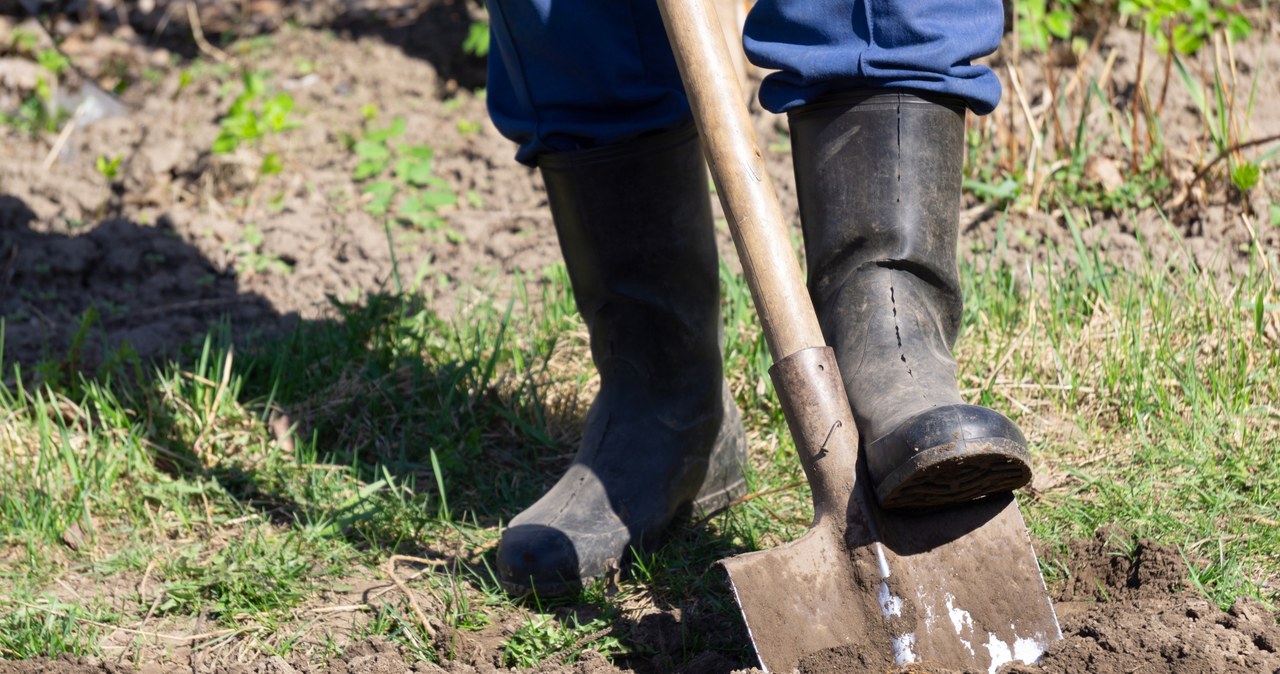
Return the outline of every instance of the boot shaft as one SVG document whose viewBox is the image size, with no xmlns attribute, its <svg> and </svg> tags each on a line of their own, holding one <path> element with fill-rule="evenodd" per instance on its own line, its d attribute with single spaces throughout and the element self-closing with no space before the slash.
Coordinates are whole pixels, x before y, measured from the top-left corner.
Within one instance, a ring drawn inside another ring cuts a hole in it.
<svg viewBox="0 0 1280 674">
<path fill-rule="evenodd" d="M 829 303 L 852 276 L 871 266 L 903 270 L 920 279 L 926 285 L 946 331 L 948 346 L 955 340 L 962 308 L 956 256 L 963 159 L 964 105 L 962 100 L 938 95 L 925 98 L 906 93 L 867 93 L 853 92 L 827 98 L 789 114 L 796 179 L 811 291 L 817 306 Z"/>
<path fill-rule="evenodd" d="M 605 148 L 541 156 L 539 164 L 578 309 L 588 327 L 593 358 L 603 380 L 612 377 L 616 368 L 628 368 L 654 386 L 670 390 L 720 381 L 721 372 L 718 256 L 715 242 L 707 175 L 695 129 L 690 125 Z"/>
</svg>

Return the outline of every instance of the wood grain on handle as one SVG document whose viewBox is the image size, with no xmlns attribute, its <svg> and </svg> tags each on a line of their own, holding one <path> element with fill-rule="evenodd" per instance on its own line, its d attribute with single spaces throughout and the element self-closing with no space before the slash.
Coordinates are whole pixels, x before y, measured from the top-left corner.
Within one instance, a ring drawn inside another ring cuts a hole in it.
<svg viewBox="0 0 1280 674">
<path fill-rule="evenodd" d="M 702 0 L 659 0 L 659 5 L 705 149 L 707 158 L 763 327 L 764 333 L 775 362 L 803 349 L 825 345 L 774 188 L 768 176 L 737 78 L 732 68 L 713 2 Z"/>
</svg>

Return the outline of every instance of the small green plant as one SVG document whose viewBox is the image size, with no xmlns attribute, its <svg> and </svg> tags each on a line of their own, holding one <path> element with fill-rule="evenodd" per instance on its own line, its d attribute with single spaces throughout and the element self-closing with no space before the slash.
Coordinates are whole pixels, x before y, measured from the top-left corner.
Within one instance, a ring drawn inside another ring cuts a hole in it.
<svg viewBox="0 0 1280 674">
<path fill-rule="evenodd" d="M 38 40 L 37 34 L 29 30 L 20 27 L 13 30 L 10 41 L 10 44 L 16 52 L 30 52 L 34 50 Z"/>
<path fill-rule="evenodd" d="M 281 93 L 269 98 L 265 98 L 265 81 L 262 75 L 257 73 L 246 73 L 243 79 L 245 91 L 236 98 L 226 115 L 218 122 L 221 128 L 212 148 L 215 153 L 226 153 L 236 150 L 241 144 L 260 141 L 269 134 L 283 132 L 301 125 L 288 117 L 296 105 L 293 98 L 287 93 Z"/>
<path fill-rule="evenodd" d="M 156 608 L 161 613 L 187 613 L 199 609 L 206 610 L 214 617 L 229 623 L 240 613 L 256 614 L 287 609 L 306 595 L 316 561 L 309 550 L 305 534 L 287 534 L 283 536 L 269 536 L 259 532 L 252 532 L 202 560 L 198 547 L 174 559 L 162 569 L 167 581 L 164 600 Z"/>
<path fill-rule="evenodd" d="M 1055 6 L 1050 4 L 1050 0 L 1018 0 L 1015 10 L 1018 20 L 1018 31 L 1022 47 L 1042 52 L 1048 50 L 1051 39 L 1067 40 L 1072 37 L 1076 0 L 1068 0 Z"/>
<path fill-rule="evenodd" d="M 352 175 L 354 180 L 366 183 L 362 190 L 365 197 L 364 211 L 376 216 L 390 216 L 425 230 L 443 230 L 445 223 L 440 214 L 440 208 L 457 204 L 458 199 L 449 183 L 434 175 L 433 162 L 434 151 L 430 146 L 419 144 L 393 144 L 393 140 L 402 136 L 407 128 L 404 118 L 395 118 L 388 126 L 381 128 L 368 128 L 363 137 L 352 144 L 352 149 L 358 160 Z M 362 112 L 369 123 L 376 119 L 376 108 L 366 107 Z M 456 233 L 446 230 L 445 234 L 451 238 L 458 237 Z"/>
<path fill-rule="evenodd" d="M 35 59 L 41 67 L 42 73 L 37 77 L 34 91 L 22 101 L 14 112 L 0 112 L 0 123 L 29 134 L 57 131 L 70 115 L 57 104 L 57 79 L 69 64 L 65 56 L 53 49 L 42 49 L 35 53 Z M 27 44 L 16 36 L 14 40 L 15 46 L 20 42 Z"/>
<path fill-rule="evenodd" d="M 292 118 L 295 102 L 291 95 L 282 92 L 269 97 L 266 87 L 265 77 L 262 73 L 246 72 L 242 76 L 243 92 L 236 97 L 225 116 L 219 120 L 220 131 L 210 150 L 215 154 L 231 153 L 244 145 L 251 146 L 260 159 L 252 179 L 252 186 L 247 195 L 238 200 L 243 212 L 248 210 L 264 177 L 281 174 L 284 169 L 284 161 L 280 153 L 268 147 L 273 137 L 300 126 L 300 122 Z M 270 261 L 265 267 L 279 269 L 280 265 Z"/>
<path fill-rule="evenodd" d="M 557 621 L 554 616 L 546 614 L 535 614 L 503 644 L 504 665 L 523 668 L 537 667 L 546 659 L 559 654 L 566 649 L 595 645 L 595 649 L 606 655 L 621 652 L 621 644 L 618 639 L 607 635 L 608 623 L 601 618 L 582 624 L 575 615 L 572 619 L 572 625 L 564 625 Z M 571 661 L 576 653 L 569 653 L 565 659 Z"/>
<path fill-rule="evenodd" d="M 479 58 L 485 58 L 489 54 L 490 48 L 490 31 L 488 21 L 477 21 L 470 24 L 467 36 L 464 41 L 462 46 L 463 52 Z"/>
<path fill-rule="evenodd" d="M 256 225 L 249 224 L 243 229 L 241 241 L 226 246 L 228 250 L 236 255 L 241 269 L 253 273 L 275 272 L 281 274 L 286 274 L 292 271 L 292 267 L 277 255 L 262 250 L 265 239 L 261 231 Z"/>
<path fill-rule="evenodd" d="M 1239 0 L 1120 0 L 1118 7 L 1121 16 L 1132 16 L 1139 21 L 1145 31 L 1154 38 L 1156 47 L 1161 53 L 1168 54 L 1172 51 L 1187 55 L 1195 54 L 1216 30 L 1225 29 L 1233 39 L 1240 39 L 1248 35 L 1253 27 L 1247 17 L 1235 10 Z"/>
<path fill-rule="evenodd" d="M 39 51 L 36 55 L 37 62 L 47 71 L 56 77 L 60 76 L 69 64 L 69 60 L 60 52 L 54 49 L 48 48 Z"/>
<path fill-rule="evenodd" d="M 1231 171 L 1231 181 L 1241 193 L 1247 193 L 1257 186 L 1261 178 L 1261 170 L 1259 164 L 1252 162 L 1243 162 L 1233 167 Z"/>
<path fill-rule="evenodd" d="M 100 175 L 109 181 L 114 182 L 119 178 L 120 172 L 120 167 L 123 156 L 120 155 L 110 158 L 105 155 L 99 155 L 95 161 L 95 166 Z"/>
<path fill-rule="evenodd" d="M 97 630 L 87 630 L 82 627 L 82 621 L 103 617 L 89 612 L 85 607 L 61 602 L 52 602 L 46 605 L 22 604 L 12 610 L 0 612 L 0 658 L 13 658 L 22 659 L 40 656 L 53 657 L 65 653 L 80 655 L 94 654 L 97 650 L 96 643 Z"/>
</svg>

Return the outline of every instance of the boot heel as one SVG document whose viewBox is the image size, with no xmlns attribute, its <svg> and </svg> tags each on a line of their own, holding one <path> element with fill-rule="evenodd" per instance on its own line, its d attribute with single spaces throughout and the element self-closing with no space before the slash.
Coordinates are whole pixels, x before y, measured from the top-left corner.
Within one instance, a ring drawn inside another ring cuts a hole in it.
<svg viewBox="0 0 1280 674">
<path fill-rule="evenodd" d="M 692 503 L 694 517 L 699 517 L 724 507 L 746 493 L 746 482 L 742 472 L 747 460 L 746 442 L 740 412 L 726 385 L 724 395 L 724 417 L 711 455 L 708 460 L 708 472 L 701 488 Z"/>
</svg>

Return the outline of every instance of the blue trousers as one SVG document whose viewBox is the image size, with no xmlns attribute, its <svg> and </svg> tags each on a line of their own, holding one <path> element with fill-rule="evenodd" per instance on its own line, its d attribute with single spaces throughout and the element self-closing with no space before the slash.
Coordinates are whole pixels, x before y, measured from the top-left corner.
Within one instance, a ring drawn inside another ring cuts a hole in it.
<svg viewBox="0 0 1280 674">
<path fill-rule="evenodd" d="M 687 122 L 692 117 L 655 0 L 487 0 L 492 27 L 487 92 L 489 112 L 498 130 L 518 144 L 517 160 L 535 166 L 539 154 L 603 146 Z M 772 71 L 762 83 L 759 98 L 764 108 L 777 114 L 801 106 L 829 92 L 861 88 L 888 88 L 948 94 L 964 98 L 973 111 L 982 115 L 994 109 L 1001 95 L 999 80 L 991 70 L 971 62 L 996 50 L 1003 30 L 1002 0 L 758 0 L 747 17 L 743 44 L 752 63 Z"/>
</svg>

